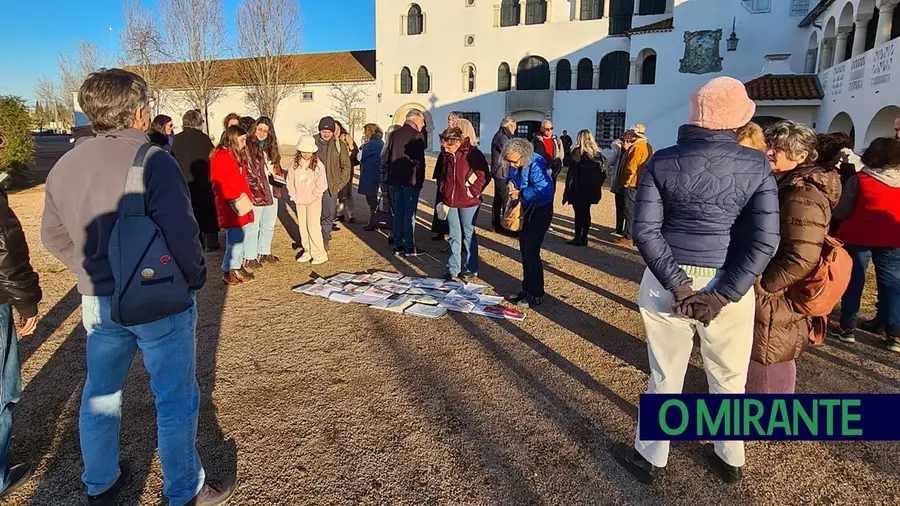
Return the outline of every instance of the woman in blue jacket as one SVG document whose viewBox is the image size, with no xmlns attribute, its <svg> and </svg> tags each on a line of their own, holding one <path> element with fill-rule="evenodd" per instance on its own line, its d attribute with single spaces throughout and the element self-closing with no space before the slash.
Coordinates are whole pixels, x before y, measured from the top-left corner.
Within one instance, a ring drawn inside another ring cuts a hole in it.
<svg viewBox="0 0 900 506">
<path fill-rule="evenodd" d="M 517 138 L 510 141 L 502 153 L 509 169 L 506 181 L 510 200 L 521 200 L 524 220 L 519 239 L 523 270 L 522 291 L 506 299 L 510 302 L 535 308 L 541 304 L 544 293 L 544 280 L 542 260 L 540 254 L 543 241 L 553 216 L 553 205 L 554 187 L 549 174 L 546 160 L 541 156 L 535 154 L 531 143 L 524 139 Z"/>
</svg>

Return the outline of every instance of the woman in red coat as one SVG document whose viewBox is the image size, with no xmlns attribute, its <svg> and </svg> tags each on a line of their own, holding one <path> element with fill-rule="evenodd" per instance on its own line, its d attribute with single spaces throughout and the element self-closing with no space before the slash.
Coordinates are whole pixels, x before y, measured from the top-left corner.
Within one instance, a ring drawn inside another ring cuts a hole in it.
<svg viewBox="0 0 900 506">
<path fill-rule="evenodd" d="M 226 245 L 223 262 L 224 282 L 229 286 L 235 286 L 253 280 L 254 276 L 242 268 L 244 239 L 254 221 L 253 204 L 250 198 L 250 189 L 246 174 L 244 151 L 247 135 L 245 130 L 238 126 L 229 126 L 211 156 L 210 178 L 214 192 L 219 226 L 226 231 Z"/>
</svg>

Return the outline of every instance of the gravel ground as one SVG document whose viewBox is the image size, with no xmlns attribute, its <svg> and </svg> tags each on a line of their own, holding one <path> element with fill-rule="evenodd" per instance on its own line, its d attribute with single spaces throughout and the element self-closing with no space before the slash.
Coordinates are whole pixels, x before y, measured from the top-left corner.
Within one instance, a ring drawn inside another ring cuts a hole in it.
<svg viewBox="0 0 900 506">
<path fill-rule="evenodd" d="M 334 235 L 329 263 L 313 268 L 292 262 L 289 237 L 279 225 L 274 250 L 284 260 L 278 267 L 267 267 L 252 284 L 227 290 L 217 277 L 222 254 L 209 254 L 210 281 L 199 296 L 198 373 L 202 394 L 198 447 L 209 477 L 237 469 L 241 483 L 233 505 L 459 504 L 486 505 L 554 504 L 719 505 L 829 504 L 867 505 L 900 503 L 897 442 L 819 443 L 749 443 L 744 483 L 730 488 L 720 484 L 704 467 L 699 443 L 674 443 L 666 477 L 654 487 L 641 486 L 614 463 L 612 445 L 633 440 L 638 396 L 646 387 L 648 364 L 642 326 L 635 302 L 643 265 L 638 253 L 612 244 L 613 203 L 608 193 L 594 211 L 595 224 L 589 249 L 565 245 L 572 228 L 572 209 L 559 206 L 544 246 L 548 295 L 543 306 L 518 324 L 456 313 L 433 322 L 290 293 L 290 288 L 315 275 L 389 268 L 408 274 L 442 275 L 445 244 L 431 242 L 426 227 L 417 228 L 419 244 L 433 255 L 410 262 L 392 257 L 385 236 L 353 224 Z M 84 375 L 84 338 L 74 277 L 39 244 L 42 185 L 11 196 L 30 241 L 34 265 L 41 274 L 45 295 L 38 332 L 21 340 L 24 393 L 15 413 L 12 460 L 38 463 L 36 477 L 7 503 L 15 505 L 82 504 L 77 414 Z M 806 353 L 798 362 L 798 391 L 830 393 L 899 393 L 900 360 L 882 349 L 874 336 L 861 335 L 856 346 L 837 343 Z M 125 393 L 121 451 L 134 473 L 123 492 L 121 504 L 160 504 L 162 476 L 156 451 L 153 401 L 142 366 L 134 365 Z M 501 295 L 517 291 L 521 270 L 515 241 L 489 232 L 490 210 L 486 205 L 478 218 L 482 280 Z M 702 392 L 706 385 L 698 352 L 689 367 L 686 392 Z M 430 222 L 434 185 L 427 185 L 420 201 L 419 225 Z M 871 317 L 872 297 L 867 296 L 865 310 Z M 357 196 L 357 207 L 365 210 L 364 200 Z"/>
</svg>

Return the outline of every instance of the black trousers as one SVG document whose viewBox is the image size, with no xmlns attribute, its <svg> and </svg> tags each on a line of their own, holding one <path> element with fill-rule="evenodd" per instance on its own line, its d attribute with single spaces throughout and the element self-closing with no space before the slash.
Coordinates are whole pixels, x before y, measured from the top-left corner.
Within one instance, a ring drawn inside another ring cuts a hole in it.
<svg viewBox="0 0 900 506">
<path fill-rule="evenodd" d="M 636 196 L 637 192 L 637 188 L 623 188 L 621 192 L 624 198 L 624 208 L 625 222 L 623 232 L 624 237 L 630 239 L 632 238 L 632 231 Z"/>
<path fill-rule="evenodd" d="M 541 255 L 542 244 L 552 221 L 553 213 L 553 203 L 528 211 L 519 237 L 520 251 L 522 258 L 523 272 L 522 291 L 534 297 L 544 297 L 544 276 Z"/>
<path fill-rule="evenodd" d="M 586 245 L 588 239 L 588 235 L 591 225 L 591 204 L 573 204 L 574 214 L 574 228 L 575 230 L 574 239 Z"/>
<path fill-rule="evenodd" d="M 625 219 L 625 197 L 623 193 L 624 189 L 614 193 L 615 197 L 615 211 L 616 215 L 615 222 L 615 232 L 621 235 L 624 233 Z"/>
<path fill-rule="evenodd" d="M 508 189 L 505 183 L 505 178 L 493 178 L 494 184 L 494 195 L 492 207 L 492 225 L 495 231 L 499 232 L 503 231 L 502 218 L 502 211 L 503 205 L 508 196 Z"/>
</svg>

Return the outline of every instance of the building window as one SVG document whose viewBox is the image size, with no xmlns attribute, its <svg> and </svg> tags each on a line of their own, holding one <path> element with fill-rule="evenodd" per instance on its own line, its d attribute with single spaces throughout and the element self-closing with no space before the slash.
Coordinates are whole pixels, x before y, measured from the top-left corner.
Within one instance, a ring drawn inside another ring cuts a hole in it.
<svg viewBox="0 0 900 506">
<path fill-rule="evenodd" d="M 791 0 L 790 15 L 796 17 L 802 17 L 806 16 L 809 11 L 809 0 Z"/>
<path fill-rule="evenodd" d="M 639 15 L 650 15 L 663 14 L 666 12 L 666 8 L 667 0 L 640 0 Z"/>
<path fill-rule="evenodd" d="M 543 58 L 536 56 L 530 56 L 523 59 L 519 64 L 517 70 L 517 83 L 516 88 L 519 90 L 546 90 L 550 89 L 550 72 L 549 63 Z"/>
<path fill-rule="evenodd" d="M 407 35 L 418 35 L 423 33 L 424 21 L 424 16 L 421 9 L 417 4 L 412 4 L 409 9 L 407 16 Z"/>
<path fill-rule="evenodd" d="M 641 79 L 640 84 L 650 85 L 655 84 L 657 61 L 657 55 L 653 54 L 644 58 L 642 68 Z"/>
<path fill-rule="evenodd" d="M 314 93 L 311 91 L 302 91 L 301 94 L 301 101 L 313 101 L 314 99 Z"/>
<path fill-rule="evenodd" d="M 599 146 L 603 149 L 609 149 L 614 141 L 623 135 L 625 128 L 625 112 L 598 112 L 597 116 L 596 139 Z"/>
<path fill-rule="evenodd" d="M 502 0 L 501 7 L 501 27 L 516 26 L 520 23 L 520 6 L 518 0 Z"/>
<path fill-rule="evenodd" d="M 460 112 L 461 118 L 468 120 L 472 124 L 475 131 L 476 137 L 480 138 L 480 133 L 481 119 L 480 112 Z"/>
<path fill-rule="evenodd" d="M 474 93 L 476 85 L 476 72 L 474 64 L 469 63 L 464 66 L 462 70 L 463 78 L 463 86 L 464 92 L 469 93 Z"/>
<path fill-rule="evenodd" d="M 582 0 L 581 6 L 580 19 L 583 20 L 592 20 L 601 19 L 603 12 L 603 0 Z"/>
<path fill-rule="evenodd" d="M 429 93 L 431 91 L 430 78 L 427 68 L 423 66 L 420 66 L 417 72 L 417 93 L 421 94 L 425 93 Z"/>
<path fill-rule="evenodd" d="M 411 72 L 408 67 L 403 67 L 400 74 L 400 94 L 411 94 L 413 87 L 413 81 Z"/>
<path fill-rule="evenodd" d="M 610 14 L 609 35 L 624 35 L 632 26 L 632 19 L 635 4 L 633 0 L 607 0 L 611 2 L 610 7 Z"/>
<path fill-rule="evenodd" d="M 585 58 L 579 61 L 577 69 L 577 82 L 576 86 L 578 90 L 590 90 L 593 86 L 593 65 L 591 59 Z"/>
<path fill-rule="evenodd" d="M 501 92 L 509 91 L 511 88 L 511 73 L 509 65 L 505 62 L 502 62 L 498 68 L 498 73 L 497 90 Z"/>
<path fill-rule="evenodd" d="M 571 80 L 572 76 L 571 65 L 567 59 L 561 59 L 558 63 L 556 69 L 556 90 L 564 91 L 571 90 Z"/>
<path fill-rule="evenodd" d="M 771 0 L 742 0 L 742 5 L 750 12 L 755 14 L 762 13 L 766 13 L 770 12 L 771 8 Z"/>
<path fill-rule="evenodd" d="M 475 5 L 475 0 L 465 0 L 465 6 L 467 7 L 471 7 Z"/>
<path fill-rule="evenodd" d="M 526 0 L 526 17 L 525 24 L 527 25 L 542 24 L 546 22 L 547 14 L 547 5 L 546 0 Z"/>
<path fill-rule="evenodd" d="M 612 89 L 627 89 L 629 81 L 630 67 L 630 62 L 629 53 L 622 51 L 616 51 L 608 54 L 601 60 L 599 70 L 599 89 L 607 90 Z"/>
</svg>

